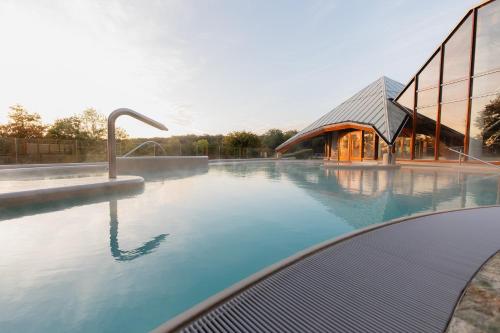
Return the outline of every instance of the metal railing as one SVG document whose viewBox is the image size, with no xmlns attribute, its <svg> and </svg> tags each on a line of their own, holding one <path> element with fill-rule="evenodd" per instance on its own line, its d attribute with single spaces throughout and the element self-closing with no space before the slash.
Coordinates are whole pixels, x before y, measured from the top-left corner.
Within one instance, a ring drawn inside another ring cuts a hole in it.
<svg viewBox="0 0 500 333">
<path fill-rule="evenodd" d="M 166 154 L 166 152 L 164 148 L 158 142 L 154 141 L 145 141 L 134 148 L 122 156 L 123 157 L 128 157 L 136 151 L 144 146 L 148 144 L 153 144 L 153 146 L 154 148 L 159 147 L 165 156 Z M 154 151 L 154 156 L 156 156 L 156 148 Z"/>
<path fill-rule="evenodd" d="M 116 178 L 117 173 L 116 168 L 116 146 L 115 127 L 115 123 L 117 118 L 123 115 L 127 115 L 132 117 L 143 122 L 161 130 L 167 131 L 168 129 L 162 124 L 133 110 L 125 108 L 122 108 L 115 110 L 109 115 L 107 124 L 108 126 L 108 152 L 109 174 L 109 178 L 112 179 Z"/>
<path fill-rule="evenodd" d="M 458 154 L 459 154 L 460 158 L 462 155 L 472 159 L 493 167 L 500 169 L 500 166 L 494 164 L 480 159 L 476 157 L 466 154 L 461 151 L 456 150 L 451 148 L 446 148 L 449 150 Z M 461 164 L 461 158 L 459 160 Z"/>
</svg>

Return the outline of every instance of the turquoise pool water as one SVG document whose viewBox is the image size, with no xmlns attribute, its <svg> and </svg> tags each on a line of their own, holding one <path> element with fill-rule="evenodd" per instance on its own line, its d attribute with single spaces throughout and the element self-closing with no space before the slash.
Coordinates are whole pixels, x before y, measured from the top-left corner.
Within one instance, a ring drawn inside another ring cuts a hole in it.
<svg viewBox="0 0 500 333">
<path fill-rule="evenodd" d="M 499 176 L 453 172 L 432 168 L 405 168 L 396 171 L 350 170 L 325 169 L 318 163 L 275 162 L 243 163 L 211 165 L 209 170 L 151 178 L 147 181 L 143 192 L 117 197 L 97 197 L 84 201 L 67 200 L 62 204 L 0 211 L 0 332 L 146 332 L 199 302 L 261 269 L 314 244 L 369 225 L 412 214 L 438 210 L 500 203 Z"/>
</svg>

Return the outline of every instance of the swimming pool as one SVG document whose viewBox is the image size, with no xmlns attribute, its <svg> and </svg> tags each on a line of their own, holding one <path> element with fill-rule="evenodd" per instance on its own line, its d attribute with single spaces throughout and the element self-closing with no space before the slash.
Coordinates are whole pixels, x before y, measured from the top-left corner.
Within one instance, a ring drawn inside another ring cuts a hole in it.
<svg viewBox="0 0 500 333">
<path fill-rule="evenodd" d="M 456 172 L 427 167 L 402 169 L 392 171 L 328 169 L 315 162 L 284 162 L 215 163 L 206 170 L 151 177 L 146 181 L 144 191 L 126 196 L 101 196 L 83 201 L 68 200 L 63 203 L 0 212 L 0 331 L 46 332 L 143 332 L 151 329 L 217 292 L 263 268 L 314 244 L 372 224 L 411 214 L 437 210 L 495 204 L 500 202 L 499 177 L 484 174 Z"/>
</svg>

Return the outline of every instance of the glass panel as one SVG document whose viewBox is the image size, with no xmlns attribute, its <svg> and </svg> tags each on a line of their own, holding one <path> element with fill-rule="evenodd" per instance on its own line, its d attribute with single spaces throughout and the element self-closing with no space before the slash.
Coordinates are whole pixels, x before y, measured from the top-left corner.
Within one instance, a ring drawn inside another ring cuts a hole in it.
<svg viewBox="0 0 500 333">
<path fill-rule="evenodd" d="M 495 1 L 478 9 L 477 18 L 476 46 L 475 51 L 475 58 L 474 73 L 480 73 L 500 67 L 500 1 Z"/>
<path fill-rule="evenodd" d="M 363 153 L 364 158 L 370 158 L 370 159 L 374 158 L 374 146 L 375 134 L 372 132 L 364 132 L 363 137 L 364 152 Z"/>
<path fill-rule="evenodd" d="M 400 159 L 410 159 L 411 157 L 410 153 L 411 147 L 412 120 L 409 119 L 398 137 L 396 140 L 395 145 L 396 157 Z"/>
<path fill-rule="evenodd" d="M 443 83 L 469 76 L 470 56 L 472 25 L 471 14 L 469 16 L 452 36 L 444 45 Z"/>
<path fill-rule="evenodd" d="M 351 158 L 358 159 L 362 158 L 361 157 L 361 132 L 352 132 L 350 136 L 351 138 L 352 145 Z"/>
<path fill-rule="evenodd" d="M 345 133 L 340 137 L 339 142 L 339 159 L 342 161 L 348 160 L 349 158 L 349 134 L 347 133 Z"/>
<path fill-rule="evenodd" d="M 412 82 L 405 91 L 396 101 L 400 104 L 412 110 L 413 110 L 414 106 L 414 92 L 415 86 L 414 82 Z"/>
<path fill-rule="evenodd" d="M 445 85 L 442 88 L 442 102 L 444 103 L 454 101 L 462 100 L 467 98 L 468 88 L 468 80 L 464 80 L 466 81 L 462 81 L 451 84 Z"/>
<path fill-rule="evenodd" d="M 436 128 L 437 106 L 433 106 L 420 109 L 417 112 L 416 134 L 415 143 L 415 159 L 434 159 L 434 154 L 435 132 Z"/>
<path fill-rule="evenodd" d="M 383 155 L 388 153 L 388 146 L 383 139 L 379 138 L 378 153 L 378 159 L 382 161 Z"/>
<path fill-rule="evenodd" d="M 431 86 L 437 85 L 439 81 L 440 53 L 439 51 L 426 66 L 418 76 L 418 88 L 421 89 Z"/>
<path fill-rule="evenodd" d="M 438 88 L 434 88 L 429 90 L 419 91 L 417 94 L 417 108 L 421 108 L 422 107 L 436 105 L 438 102 Z"/>
<path fill-rule="evenodd" d="M 444 104 L 441 105 L 440 133 L 439 152 L 440 159 L 458 159 L 458 154 L 447 149 L 450 148 L 461 151 L 463 152 L 466 127 L 467 104 L 467 100 L 457 102 Z"/>
<path fill-rule="evenodd" d="M 494 95 L 485 97 L 477 98 L 472 99 L 471 119 L 470 134 L 469 153 L 472 156 L 484 159 L 495 160 L 500 160 L 500 95 Z"/>
<path fill-rule="evenodd" d="M 473 79 L 473 96 L 478 96 L 476 97 L 483 96 L 489 94 L 500 93 L 500 72 L 490 74 L 481 76 Z"/>
</svg>

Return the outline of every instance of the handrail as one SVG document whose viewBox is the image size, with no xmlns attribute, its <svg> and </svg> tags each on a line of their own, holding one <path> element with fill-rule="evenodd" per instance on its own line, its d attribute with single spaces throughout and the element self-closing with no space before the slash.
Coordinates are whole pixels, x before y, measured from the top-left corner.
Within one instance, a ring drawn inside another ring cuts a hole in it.
<svg viewBox="0 0 500 333">
<path fill-rule="evenodd" d="M 495 167 L 500 169 L 500 166 L 494 164 L 480 159 L 476 157 L 472 156 L 448 147 L 447 149 L 456 153 L 460 155 L 462 155 L 467 156 L 467 157 L 478 161 L 487 165 Z"/>
<path fill-rule="evenodd" d="M 109 115 L 107 124 L 108 126 L 108 143 L 107 141 L 108 149 L 109 177 L 111 179 L 115 179 L 117 174 L 116 167 L 116 148 L 115 125 L 116 119 L 120 116 L 127 115 L 132 117 L 143 122 L 161 130 L 168 130 L 164 125 L 156 121 L 137 112 L 127 108 L 121 108 L 115 110 Z"/>
<path fill-rule="evenodd" d="M 129 156 L 136 151 L 147 144 L 152 144 L 155 146 L 159 147 L 166 156 L 166 152 L 164 148 L 158 142 L 150 140 L 151 141 L 146 141 L 140 144 L 122 156 L 123 157 L 127 157 Z"/>
</svg>

